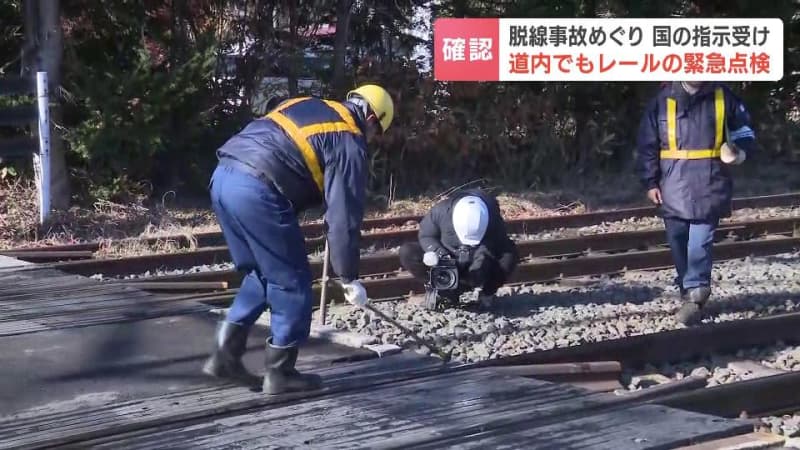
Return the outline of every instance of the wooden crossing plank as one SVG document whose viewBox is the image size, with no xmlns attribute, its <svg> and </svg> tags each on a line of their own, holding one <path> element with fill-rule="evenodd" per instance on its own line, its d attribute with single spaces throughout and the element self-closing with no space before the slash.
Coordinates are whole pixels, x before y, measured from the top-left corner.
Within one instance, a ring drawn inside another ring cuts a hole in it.
<svg viewBox="0 0 800 450">
<path fill-rule="evenodd" d="M 89 291 L 85 294 L 79 290 L 62 296 L 8 303 L 0 303 L 0 321 L 13 320 L 27 317 L 38 318 L 75 314 L 84 314 L 96 311 L 109 311 L 123 307 L 141 306 L 159 303 L 167 303 L 174 300 L 153 295 L 144 291 L 132 290 L 128 292 L 100 291 Z"/>
<path fill-rule="evenodd" d="M 8 322 L 12 324 L 17 324 L 21 322 L 28 325 L 37 324 L 48 330 L 56 330 L 82 328 L 96 325 L 121 324 L 174 316 L 195 315 L 209 312 L 212 308 L 194 301 L 182 301 L 165 304 L 159 304 L 152 308 L 131 306 L 114 311 L 99 312 L 90 316 L 78 316 L 64 315 L 51 317 L 40 320 L 26 320 Z M 14 329 L 14 325 L 6 327 L 2 327 L 3 331 L 0 336 L 8 336 L 34 333 L 42 330 L 33 326 Z"/>
<path fill-rule="evenodd" d="M 50 329 L 46 326 L 35 321 L 27 320 L 18 320 L 20 321 L 6 322 L 0 322 L 0 336 L 7 336 L 28 333 L 32 333 Z"/>
<path fill-rule="evenodd" d="M 107 323 L 122 323 L 153 318 L 210 311 L 211 307 L 193 300 L 171 300 L 133 287 L 101 282 L 96 280 L 47 268 L 27 269 L 5 272 L 0 274 L 0 336 L 8 336 L 54 329 L 74 328 Z"/>
<path fill-rule="evenodd" d="M 686 413 L 659 406 L 636 406 L 630 409 L 617 408 L 603 396 L 557 384 L 507 375 L 498 375 L 491 371 L 476 369 L 383 386 L 371 390 L 352 392 L 219 418 L 210 421 L 158 427 L 149 433 L 144 431 L 83 443 L 94 448 L 172 448 L 179 443 L 187 448 L 250 447 L 272 446 L 282 448 L 306 447 L 315 448 L 448 448 L 452 446 L 476 448 L 649 448 L 653 446 L 738 432 L 752 424 L 722 420 L 694 413 Z"/>
<path fill-rule="evenodd" d="M 212 388 L 189 389 L 183 392 L 112 404 L 104 404 L 91 408 L 86 408 L 77 400 L 73 402 L 59 402 L 54 405 L 25 410 L 0 418 L 0 448 L 16 448 L 20 446 L 49 446 L 81 439 L 95 438 L 117 433 L 168 424 L 172 420 L 188 420 L 222 412 L 263 408 L 309 397 L 316 397 L 356 389 L 365 391 L 376 385 L 400 383 L 404 380 L 433 375 L 441 372 L 441 365 L 437 360 L 416 355 L 401 354 L 369 361 L 364 361 L 313 370 L 326 378 L 326 389 L 312 393 L 301 393 L 278 396 L 268 396 L 242 388 L 222 385 Z"/>
<path fill-rule="evenodd" d="M 585 416 L 541 427 L 522 427 L 515 430 L 490 431 L 480 436 L 473 436 L 417 447 L 422 448 L 441 448 L 453 446 L 464 449 L 476 449 L 489 448 L 496 449 L 519 448 L 542 449 L 592 449 L 603 450 L 632 449 L 672 449 L 680 446 L 743 433 L 753 429 L 752 422 L 741 420 L 725 419 L 653 405 L 640 405 L 624 409 Z"/>
<path fill-rule="evenodd" d="M 178 442 L 191 448 L 202 448 L 212 444 L 241 445 L 248 446 L 248 442 L 239 442 L 237 436 L 250 436 L 249 445 L 258 442 L 290 447 L 312 443 L 327 448 L 352 448 L 354 443 L 372 448 L 389 438 L 401 435 L 425 435 L 435 429 L 436 424 L 454 426 L 479 423 L 484 415 L 494 410 L 527 407 L 541 415 L 565 405 L 564 401 L 569 400 L 570 407 L 579 407 L 584 403 L 574 398 L 588 396 L 582 391 L 519 377 L 498 376 L 492 372 L 476 370 L 445 374 L 395 383 L 387 383 L 367 389 L 361 387 L 343 392 L 339 395 L 322 397 L 315 400 L 252 410 L 244 414 L 216 420 L 196 426 L 164 427 L 154 435 L 125 440 L 109 439 L 116 448 L 166 448 Z"/>
</svg>

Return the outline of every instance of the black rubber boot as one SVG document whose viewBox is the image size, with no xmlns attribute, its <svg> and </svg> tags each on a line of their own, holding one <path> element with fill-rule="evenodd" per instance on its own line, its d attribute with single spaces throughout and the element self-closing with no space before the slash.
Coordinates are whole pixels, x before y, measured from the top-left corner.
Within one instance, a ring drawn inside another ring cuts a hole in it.
<svg viewBox="0 0 800 450">
<path fill-rule="evenodd" d="M 711 291 L 709 287 L 705 286 L 689 289 L 684 297 L 688 297 L 688 301 L 682 306 L 676 315 L 676 320 L 681 323 L 687 326 L 698 324 L 703 319 L 703 307 L 710 296 Z"/>
<path fill-rule="evenodd" d="M 226 321 L 221 321 L 218 325 L 213 353 L 203 366 L 204 373 L 215 377 L 229 379 L 237 383 L 252 387 L 257 387 L 261 381 L 261 378 L 250 373 L 244 366 L 241 359 L 245 351 L 249 329 Z"/>
<path fill-rule="evenodd" d="M 303 374 L 297 371 L 295 367 L 298 355 L 298 347 L 276 347 L 272 345 L 272 338 L 269 338 L 267 342 L 265 362 L 265 373 L 262 387 L 263 393 L 271 395 L 280 394 L 290 392 L 318 390 L 322 387 L 322 380 L 319 375 L 311 374 Z"/>
<path fill-rule="evenodd" d="M 710 296 L 711 292 L 710 287 L 706 286 L 702 286 L 694 288 L 688 290 L 689 300 L 700 305 L 704 305 Z"/>
</svg>

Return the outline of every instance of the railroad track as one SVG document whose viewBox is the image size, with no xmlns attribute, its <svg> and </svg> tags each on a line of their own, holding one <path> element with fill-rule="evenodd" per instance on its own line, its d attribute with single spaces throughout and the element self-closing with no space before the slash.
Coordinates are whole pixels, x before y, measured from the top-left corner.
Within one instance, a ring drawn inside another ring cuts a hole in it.
<svg viewBox="0 0 800 450">
<path fill-rule="evenodd" d="M 509 233 L 526 234 L 561 228 L 574 228 L 630 219 L 637 219 L 659 215 L 656 207 L 640 207 L 615 210 L 541 217 L 511 219 L 506 222 Z M 365 220 L 362 227 L 361 247 L 371 247 L 384 248 L 396 246 L 416 238 L 416 226 L 422 216 L 402 216 L 386 218 Z M 36 247 L 17 248 L 0 251 L 0 254 L 32 262 L 46 262 L 93 259 L 94 253 L 109 245 L 106 241 Z M 118 245 L 133 244 L 153 245 L 158 243 L 171 242 L 182 248 L 218 247 L 225 243 L 220 231 L 196 233 L 190 236 L 185 234 L 122 239 L 114 243 Z M 800 192 L 775 195 L 737 198 L 733 200 L 733 210 L 753 208 L 788 207 L 800 204 Z M 302 224 L 302 229 L 306 238 L 307 252 L 321 251 L 324 246 L 324 224 L 319 222 Z M 386 230 L 391 228 L 405 226 L 410 229 L 398 230 Z"/>
<path fill-rule="evenodd" d="M 665 242 L 663 228 L 627 232 L 607 233 L 556 239 L 516 241 L 522 260 L 508 283 L 512 285 L 559 281 L 566 278 L 614 274 L 632 270 L 646 270 L 668 268 L 673 263 Z M 716 232 L 715 259 L 720 261 L 790 252 L 800 247 L 800 217 L 783 218 L 724 223 Z M 35 264 L 36 268 L 47 267 L 70 273 L 87 276 L 101 274 L 105 277 L 121 277 L 170 270 L 186 271 L 198 266 L 226 263 L 229 259 L 228 249 L 223 246 L 212 246 L 192 251 L 111 259 L 87 259 Z M 235 294 L 243 275 L 233 270 L 208 270 L 168 275 L 154 275 L 123 279 L 112 279 L 107 282 L 130 285 L 141 289 L 173 295 L 164 300 L 188 301 L 194 299 L 225 307 Z M 412 293 L 423 292 L 423 284 L 401 270 L 397 255 L 388 251 L 362 256 L 360 267 L 364 285 L 375 301 L 394 300 Z M 630 210 L 517 221 L 515 226 L 528 229 L 549 226 L 564 226 L 563 220 L 575 224 L 586 224 L 589 218 L 630 217 L 632 213 L 645 214 L 645 210 L 652 212 L 652 207 Z M 793 195 L 739 199 L 737 205 L 742 207 L 795 201 Z M 329 283 L 329 299 L 341 302 L 342 296 L 338 284 Z M 409 234 L 409 229 L 400 232 L 366 234 L 378 242 L 387 234 L 399 241 L 397 234 Z M 322 273 L 322 261 L 312 258 L 311 269 L 316 280 Z M 85 248 L 78 250 L 66 250 L 62 248 L 53 252 L 90 251 Z M 315 282 L 315 292 L 319 292 L 319 282 Z M 410 230 L 411 236 L 415 236 L 416 231 Z M 210 242 L 210 237 L 202 241 Z"/>
<path fill-rule="evenodd" d="M 517 284 L 558 281 L 563 278 L 610 274 L 631 270 L 668 268 L 672 263 L 669 249 L 665 246 L 663 229 L 652 229 L 639 231 L 591 235 L 575 238 L 524 241 L 516 242 L 523 260 L 508 283 Z M 716 233 L 715 257 L 718 261 L 789 252 L 800 247 L 800 217 L 726 223 Z M 89 276 L 99 273 L 112 277 L 171 269 L 185 270 L 197 266 L 223 263 L 229 260 L 227 247 L 212 247 L 192 252 L 163 255 L 153 255 L 107 260 L 67 261 L 46 266 L 70 273 Z M 391 299 L 403 296 L 411 292 L 421 292 L 424 286 L 401 270 L 397 255 L 392 253 L 362 256 L 360 267 L 364 285 L 375 299 Z M 174 275 L 159 275 L 111 281 L 128 284 L 155 291 L 204 292 L 210 290 L 221 290 L 237 287 L 243 275 L 231 269 L 185 273 Z M 322 261 L 311 261 L 313 275 L 318 279 L 322 270 Z"/>
</svg>

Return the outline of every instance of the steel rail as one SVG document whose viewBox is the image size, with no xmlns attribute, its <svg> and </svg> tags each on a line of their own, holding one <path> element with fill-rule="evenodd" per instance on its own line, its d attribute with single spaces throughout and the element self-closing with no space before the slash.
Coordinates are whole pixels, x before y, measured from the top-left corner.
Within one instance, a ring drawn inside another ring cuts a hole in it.
<svg viewBox="0 0 800 450">
<path fill-rule="evenodd" d="M 800 410 L 800 372 L 795 371 L 714 386 L 682 393 L 678 393 L 653 401 L 659 404 L 706 414 L 733 418 L 745 414 L 751 417 L 777 410 Z"/>
<path fill-rule="evenodd" d="M 586 362 L 601 360 L 619 361 L 625 367 L 641 367 L 646 364 L 657 365 L 667 363 L 675 363 L 715 353 L 731 353 L 743 348 L 771 345 L 778 340 L 786 343 L 800 342 L 800 313 L 787 313 L 770 316 L 706 324 L 698 326 L 594 342 L 483 361 L 476 364 L 483 367 Z"/>
<path fill-rule="evenodd" d="M 657 207 L 642 207 L 584 213 L 509 219 L 506 224 L 509 232 L 518 234 L 541 232 L 549 229 L 572 228 L 594 225 L 606 222 L 655 216 L 659 214 Z M 395 245 L 416 238 L 416 229 L 382 232 L 364 232 L 418 223 L 422 216 L 404 216 L 364 220 L 362 227 L 362 245 Z M 182 247 L 193 247 L 219 246 L 225 243 L 220 231 L 194 233 L 190 235 L 184 234 L 120 239 L 115 244 L 141 243 L 150 245 L 162 242 L 176 242 Z M 733 209 L 800 206 L 800 192 L 774 195 L 737 198 L 732 201 Z M 50 251 L 62 251 L 69 252 L 86 251 L 97 252 L 107 243 L 97 242 L 83 243 L 49 246 L 14 248 L 5 251 L 19 253 Z M 316 222 L 302 225 L 308 251 L 320 250 L 324 245 L 323 231 L 324 224 Z"/>
<path fill-rule="evenodd" d="M 0 251 L 0 255 L 18 259 L 29 262 L 47 262 L 56 261 L 83 260 L 92 259 L 94 255 L 92 251 L 82 250 L 38 250 L 34 251 Z"/>
<path fill-rule="evenodd" d="M 197 249 L 198 251 L 148 255 L 113 259 L 99 259 L 53 263 L 49 267 L 70 273 L 88 276 L 99 272 L 109 276 L 119 276 L 163 269 L 187 269 L 197 266 L 223 263 L 231 261 L 228 248 L 224 246 Z M 541 258 L 580 254 L 588 252 L 602 252 L 637 249 L 643 249 L 666 244 L 663 228 L 645 230 L 587 235 L 578 237 L 542 240 L 517 241 L 518 252 L 522 257 L 533 258 Z M 764 234 L 785 234 L 794 233 L 800 226 L 800 217 L 794 217 L 742 222 L 731 222 L 723 224 L 716 232 L 715 239 L 720 240 L 728 238 L 747 239 Z M 395 272 L 401 269 L 398 255 L 391 253 L 379 253 L 362 257 L 359 265 L 362 276 Z M 316 280 L 322 273 L 322 261 L 312 260 L 310 264 L 313 276 Z M 171 281 L 168 277 L 163 281 Z"/>
<path fill-rule="evenodd" d="M 507 282 L 508 285 L 558 281 L 573 277 L 613 274 L 633 270 L 651 270 L 667 268 L 673 264 L 669 248 L 612 254 L 593 255 L 582 257 L 546 260 L 520 264 Z M 789 252 L 800 249 L 800 237 L 776 237 L 719 243 L 714 246 L 714 261 L 720 261 L 744 258 L 750 256 L 765 256 Z M 423 283 L 404 272 L 398 275 L 388 274 L 383 278 L 365 279 L 361 281 L 372 299 L 396 299 L 410 294 L 424 292 Z M 126 284 L 134 286 L 138 283 L 155 282 L 227 282 L 229 287 L 239 287 L 243 275 L 239 272 L 230 271 L 214 271 L 177 275 L 147 277 L 124 280 Z M 342 299 L 336 292 L 332 292 L 331 299 Z"/>
</svg>

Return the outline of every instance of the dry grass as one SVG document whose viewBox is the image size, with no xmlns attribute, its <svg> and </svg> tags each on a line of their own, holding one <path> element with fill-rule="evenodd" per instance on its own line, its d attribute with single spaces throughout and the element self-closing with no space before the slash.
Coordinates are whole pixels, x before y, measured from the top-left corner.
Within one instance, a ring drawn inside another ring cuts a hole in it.
<svg viewBox="0 0 800 450">
<path fill-rule="evenodd" d="M 108 202 L 97 202 L 90 208 L 73 207 L 66 211 L 53 213 L 50 221 L 43 227 L 38 226 L 38 203 L 34 184 L 30 181 L 16 180 L 0 184 L 0 248 L 32 247 L 90 242 L 100 242 L 102 255 L 126 255 L 135 253 L 177 251 L 179 247 L 178 243 L 170 239 L 158 240 L 150 246 L 139 242 L 115 242 L 130 237 L 146 237 L 182 234 L 189 236 L 197 232 L 219 230 L 211 210 L 199 208 L 183 208 L 167 206 L 165 201 L 148 207 L 143 200 L 125 206 Z"/>
</svg>

